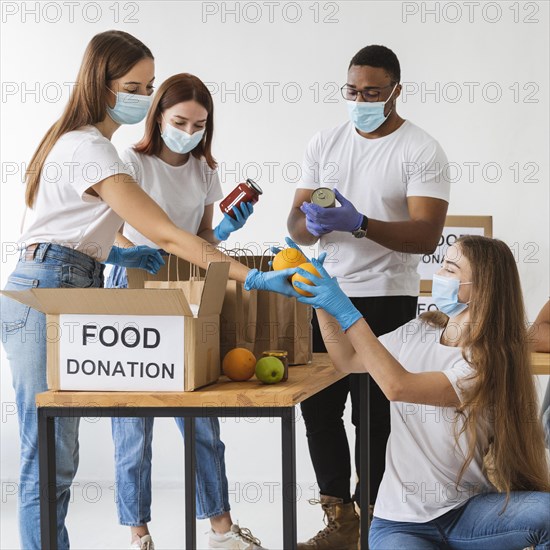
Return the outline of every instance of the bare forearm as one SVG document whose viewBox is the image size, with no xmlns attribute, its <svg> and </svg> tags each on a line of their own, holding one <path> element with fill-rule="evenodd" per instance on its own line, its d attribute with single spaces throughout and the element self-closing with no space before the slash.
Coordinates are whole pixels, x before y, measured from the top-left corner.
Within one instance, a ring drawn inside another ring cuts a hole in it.
<svg viewBox="0 0 550 550">
<path fill-rule="evenodd" d="M 413 373 L 406 370 L 382 344 L 374 334 L 364 319 L 360 319 L 351 326 L 344 335 L 339 326 L 334 327 L 335 319 L 323 310 L 317 310 L 320 327 L 327 350 L 336 369 L 343 372 L 354 373 L 369 373 L 389 400 L 394 401 L 443 406 L 456 406 L 460 401 L 446 376 L 441 372 L 436 371 Z"/>
<path fill-rule="evenodd" d="M 148 196 L 129 176 L 118 179 L 112 176 L 94 186 L 95 190 L 103 199 L 121 218 L 162 249 L 203 268 L 207 267 L 209 262 L 216 261 L 230 261 L 229 277 L 244 283 L 249 270 L 246 266 L 232 259 L 198 236 L 178 228 L 159 205 Z"/>
<path fill-rule="evenodd" d="M 320 328 L 326 348 L 336 369 L 343 372 L 354 373 L 369 373 L 380 387 L 388 399 L 392 401 L 409 400 L 404 397 L 414 398 L 414 393 L 407 393 L 406 388 L 410 388 L 409 379 L 411 375 L 385 348 L 374 334 L 364 319 L 361 319 L 351 326 L 344 335 L 337 321 L 324 310 L 317 310 Z"/>
<path fill-rule="evenodd" d="M 435 371 L 413 373 L 406 370 L 378 340 L 364 319 L 360 319 L 347 330 L 346 335 L 364 366 L 390 401 L 406 402 L 444 407 L 453 407 L 459 404 L 458 396 L 445 374 L 437 370 L 441 365 L 434 365 Z"/>
<path fill-rule="evenodd" d="M 306 223 L 305 214 L 298 208 L 293 208 L 287 220 L 287 227 L 290 235 L 295 242 L 301 245 L 308 246 L 314 245 L 318 241 L 318 237 L 316 237 L 309 232 L 306 227 Z"/>
<path fill-rule="evenodd" d="M 360 319 L 355 323 L 344 333 L 335 318 L 322 309 L 317 309 L 316 314 L 318 318 L 320 330 L 326 347 L 337 369 L 345 372 L 362 373 L 370 372 L 372 376 L 380 364 L 372 359 L 372 353 L 381 354 L 384 360 L 395 362 L 402 371 L 404 370 L 387 351 L 374 334 L 364 319 Z"/>
<path fill-rule="evenodd" d="M 215 237 L 214 232 L 212 228 L 208 228 L 210 229 L 205 229 L 199 232 L 198 236 L 214 246 L 218 245 L 221 241 L 220 241 Z"/>
<path fill-rule="evenodd" d="M 133 247 L 134 243 L 125 237 L 124 236 L 121 232 L 120 232 L 116 234 L 114 246 L 125 248 Z"/>
<path fill-rule="evenodd" d="M 428 222 L 424 221 L 417 221 L 387 222 L 369 218 L 367 237 L 373 241 L 389 249 L 400 252 L 411 254 L 430 254 L 436 249 L 441 233 L 440 228 L 435 226 Z"/>
<path fill-rule="evenodd" d="M 230 262 L 229 278 L 244 282 L 249 271 L 249 268 L 229 257 L 219 250 L 214 246 L 198 236 L 191 234 L 174 226 L 165 230 L 165 237 L 166 241 L 163 247 L 166 251 L 175 255 L 203 268 L 207 268 L 209 262 Z"/>
<path fill-rule="evenodd" d="M 316 309 L 315 313 L 318 319 L 320 329 L 326 349 L 330 356 L 335 368 L 340 371 L 350 373 L 365 373 L 368 371 L 361 361 L 356 351 L 342 330 L 335 318 L 322 309 Z"/>
<path fill-rule="evenodd" d="M 393 357 L 379 341 L 370 328 L 364 319 L 360 319 L 348 329 L 345 336 L 348 338 L 351 345 L 355 350 L 362 363 L 364 371 L 368 372 L 372 376 L 383 392 L 390 401 L 403 400 L 403 389 L 406 384 L 406 379 L 410 373 Z"/>
</svg>

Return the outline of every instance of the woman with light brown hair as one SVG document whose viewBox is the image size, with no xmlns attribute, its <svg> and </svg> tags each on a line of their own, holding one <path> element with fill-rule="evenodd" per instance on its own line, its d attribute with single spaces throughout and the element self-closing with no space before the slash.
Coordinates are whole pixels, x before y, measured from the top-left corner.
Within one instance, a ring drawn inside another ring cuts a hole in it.
<svg viewBox="0 0 550 550">
<path fill-rule="evenodd" d="M 104 262 L 156 271 L 162 262 L 158 250 L 145 246 L 126 249 L 112 246 L 118 230 L 125 220 L 158 247 L 205 268 L 209 261 L 230 261 L 229 277 L 246 283 L 247 290 L 264 287 L 269 280 L 272 289 L 289 295 L 292 291 L 285 272 L 263 274 L 252 270 L 226 256 L 205 240 L 176 226 L 164 212 L 135 181 L 129 168 L 122 162 L 110 140 L 115 131 L 123 124 L 134 124 L 144 119 L 149 108 L 154 78 L 154 61 L 151 51 L 138 39 L 123 31 L 106 31 L 93 37 L 88 46 L 68 103 L 61 116 L 46 133 L 31 160 L 26 175 L 26 204 L 28 209 L 24 231 L 19 240 L 20 258 L 7 283 L 7 290 L 24 290 L 35 287 L 64 288 L 103 287 Z M 46 315 L 3 296 L 1 306 L 2 340 L 11 368 L 20 425 L 21 451 L 19 514 L 21 547 L 27 550 L 40 550 L 39 511 L 38 446 L 35 394 L 46 390 Z M 56 443 L 58 546 L 61 550 L 70 547 L 65 518 L 70 497 L 70 487 L 78 465 L 78 419 L 58 418 L 56 424 Z"/>
<path fill-rule="evenodd" d="M 312 261 L 321 277 L 297 269 L 313 286 L 295 282 L 295 286 L 314 295 L 298 299 L 317 308 L 325 342 L 335 368 L 344 372 L 370 373 L 391 402 L 391 433 L 386 450 L 386 468 L 375 506 L 369 540 L 371 549 L 520 549 L 531 545 L 540 550 L 550 548 L 550 481 L 541 425 L 538 421 L 535 388 L 529 361 L 527 326 L 517 266 L 509 247 L 502 241 L 476 236 L 464 236 L 448 249 L 442 267 L 434 277 L 433 298 L 440 311 L 426 313 L 393 332 L 376 338 L 362 316 L 318 262 Z"/>
<path fill-rule="evenodd" d="M 178 227 L 201 237 L 212 244 L 217 244 L 242 227 L 253 212 L 252 203 L 245 203 L 238 209 L 234 207 L 234 218 L 227 214 L 214 229 L 212 224 L 214 203 L 223 197 L 215 160 L 211 148 L 214 131 L 214 104 L 210 93 L 205 84 L 196 76 L 186 73 L 172 75 L 157 89 L 147 116 L 144 135 L 138 143 L 121 153 L 121 160 L 131 169 L 136 181 L 146 193 L 158 203 Z M 151 490 L 152 446 L 154 418 L 112 418 L 112 430 L 115 449 L 116 500 L 119 523 L 131 529 L 131 548 L 153 550 L 154 546 L 147 524 L 151 521 Z M 197 519 L 210 519 L 209 547 L 254 550 L 261 550 L 261 543 L 248 530 L 233 523 L 230 512 L 229 491 L 225 465 L 225 446 L 221 439 L 218 417 L 209 416 L 195 419 L 196 441 L 196 497 Z M 139 231 L 125 223 L 121 234 L 117 235 L 117 245 L 124 248 L 142 247 L 159 248 Z M 127 286 L 126 268 L 115 265 L 105 286 L 123 288 Z M 184 435 L 184 417 L 175 417 L 177 427 Z"/>
</svg>

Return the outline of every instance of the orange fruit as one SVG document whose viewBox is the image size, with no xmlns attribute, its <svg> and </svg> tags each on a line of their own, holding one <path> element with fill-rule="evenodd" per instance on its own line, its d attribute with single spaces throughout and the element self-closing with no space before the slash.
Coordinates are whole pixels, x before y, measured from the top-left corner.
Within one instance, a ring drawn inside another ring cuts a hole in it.
<svg viewBox="0 0 550 550">
<path fill-rule="evenodd" d="M 294 248 L 286 248 L 277 253 L 273 260 L 272 264 L 273 270 L 280 270 L 297 267 L 303 263 L 307 262 L 307 258 L 299 251 Z"/>
<path fill-rule="evenodd" d="M 234 348 L 227 353 L 223 359 L 222 366 L 223 373 L 229 378 L 234 381 L 245 381 L 251 378 L 255 373 L 256 359 L 253 353 L 244 348 Z"/>
<path fill-rule="evenodd" d="M 294 283 L 298 281 L 311 286 L 314 286 L 312 282 L 296 272 L 292 277 L 291 281 L 294 288 L 298 293 L 304 296 L 310 297 L 314 295 L 301 289 L 296 287 Z M 320 278 L 321 276 L 312 264 L 307 262 L 298 266 L 302 269 Z"/>
</svg>

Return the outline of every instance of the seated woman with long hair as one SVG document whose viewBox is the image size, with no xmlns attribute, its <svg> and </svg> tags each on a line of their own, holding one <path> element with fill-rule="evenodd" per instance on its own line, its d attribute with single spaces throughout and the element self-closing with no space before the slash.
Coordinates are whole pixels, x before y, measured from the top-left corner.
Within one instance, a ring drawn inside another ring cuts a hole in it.
<svg viewBox="0 0 550 550">
<path fill-rule="evenodd" d="M 361 315 L 318 261 L 312 260 L 321 277 L 297 270 L 315 286 L 299 283 L 294 285 L 314 295 L 298 299 L 317 308 L 325 344 L 336 369 L 347 372 L 371 374 L 391 402 L 391 434 L 387 444 L 386 468 L 375 505 L 369 540 L 371 549 L 520 549 L 531 546 L 537 549 L 550 549 L 550 482 L 542 430 L 537 413 L 535 387 L 530 368 L 526 320 L 517 266 L 509 248 L 503 241 L 477 236 L 464 236 L 448 249 L 443 266 L 434 277 L 433 298 L 440 311 L 425 313 L 395 331 L 376 338 Z"/>
</svg>

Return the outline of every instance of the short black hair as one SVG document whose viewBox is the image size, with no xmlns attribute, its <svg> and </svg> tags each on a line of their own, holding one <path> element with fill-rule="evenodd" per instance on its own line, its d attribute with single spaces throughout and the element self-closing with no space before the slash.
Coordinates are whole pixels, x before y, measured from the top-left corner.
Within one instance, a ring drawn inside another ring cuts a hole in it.
<svg viewBox="0 0 550 550">
<path fill-rule="evenodd" d="M 385 69 L 391 77 L 393 82 L 399 82 L 401 77 L 399 60 L 393 51 L 386 47 L 381 45 L 370 45 L 363 48 L 356 53 L 351 60 L 348 69 L 353 65 L 360 66 L 370 66 Z"/>
</svg>

